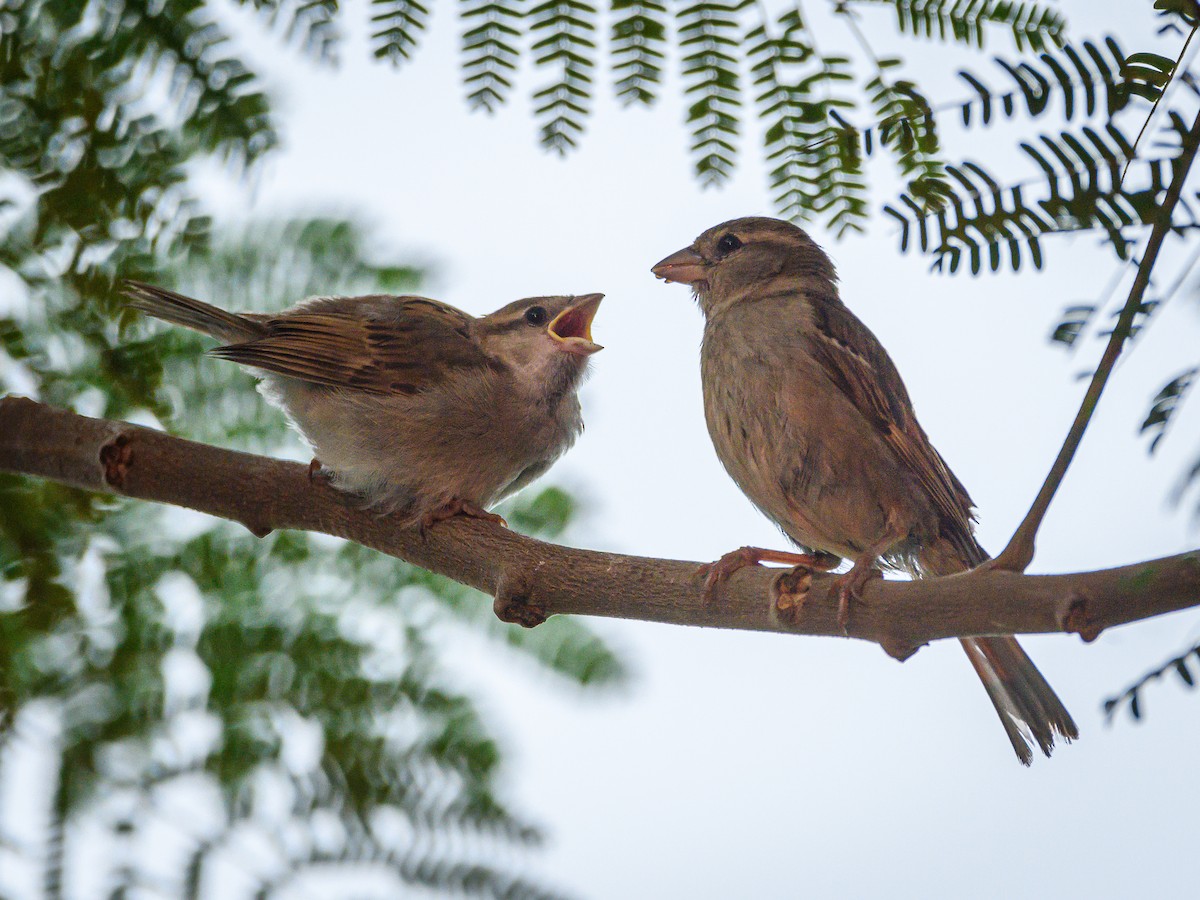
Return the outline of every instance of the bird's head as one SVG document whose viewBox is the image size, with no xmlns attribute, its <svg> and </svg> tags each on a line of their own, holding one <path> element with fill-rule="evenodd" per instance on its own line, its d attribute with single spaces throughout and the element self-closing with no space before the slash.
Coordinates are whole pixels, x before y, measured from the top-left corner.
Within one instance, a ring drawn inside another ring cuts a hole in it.
<svg viewBox="0 0 1200 900">
<path fill-rule="evenodd" d="M 804 230 L 786 221 L 762 217 L 748 217 L 728 221 L 705 231 L 691 245 L 667 257 L 652 267 L 653 274 L 667 281 L 690 285 L 703 311 L 708 316 L 738 303 L 773 294 L 776 290 L 795 289 L 814 279 L 827 288 L 836 282 L 836 274 L 832 261 Z"/>
<path fill-rule="evenodd" d="M 604 295 L 596 293 L 577 296 L 552 296 L 528 298 L 516 301 L 477 321 L 476 326 L 478 339 L 484 352 L 515 371 L 535 381 L 548 378 L 552 372 L 582 373 L 590 356 L 603 348 L 592 340 L 591 324 Z"/>
</svg>

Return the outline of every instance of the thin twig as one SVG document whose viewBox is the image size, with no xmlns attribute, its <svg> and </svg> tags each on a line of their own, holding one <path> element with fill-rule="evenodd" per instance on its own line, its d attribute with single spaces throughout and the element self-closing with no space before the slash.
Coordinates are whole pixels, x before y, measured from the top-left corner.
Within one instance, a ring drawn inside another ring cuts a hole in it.
<svg viewBox="0 0 1200 900">
<path fill-rule="evenodd" d="M 1170 228 L 1174 209 L 1178 202 L 1200 144 L 1200 111 L 1184 140 L 1182 153 L 1176 163 L 1174 176 L 1155 222 L 1128 298 L 1082 401 L 1080 408 L 1056 459 L 1028 513 L 1005 548 L 988 566 L 1023 573 L 1034 557 L 1036 534 L 1053 499 L 1066 474 L 1094 412 L 1106 383 L 1130 333 L 1135 316 L 1140 308 L 1162 245 Z"/>
<path fill-rule="evenodd" d="M 1172 70 L 1172 75 L 1168 83 L 1156 98 L 1139 131 L 1132 145 L 1131 153 L 1127 159 L 1116 187 L 1119 192 L 1123 184 L 1124 179 L 1132 162 L 1136 158 L 1138 146 L 1163 103 L 1171 84 L 1175 82 L 1175 75 L 1182 71 L 1187 71 L 1186 67 L 1181 68 L 1186 54 L 1197 29 L 1193 28 L 1189 33 L 1182 47 Z"/>
</svg>

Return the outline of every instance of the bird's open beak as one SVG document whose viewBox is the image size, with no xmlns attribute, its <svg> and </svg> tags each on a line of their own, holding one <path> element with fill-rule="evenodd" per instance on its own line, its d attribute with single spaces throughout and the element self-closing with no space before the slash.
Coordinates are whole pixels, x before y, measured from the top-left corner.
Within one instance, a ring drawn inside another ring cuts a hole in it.
<svg viewBox="0 0 1200 900">
<path fill-rule="evenodd" d="M 707 265 L 701 256 L 690 247 L 681 250 L 667 257 L 652 267 L 652 271 L 654 275 L 668 282 L 675 282 L 694 286 L 698 283 L 707 280 Z"/>
<path fill-rule="evenodd" d="M 590 327 L 604 294 L 589 294 L 575 298 L 575 302 L 552 320 L 547 329 L 550 336 L 559 343 L 559 347 L 564 351 L 582 356 L 586 356 L 603 349 L 601 345 L 593 342 Z"/>
</svg>

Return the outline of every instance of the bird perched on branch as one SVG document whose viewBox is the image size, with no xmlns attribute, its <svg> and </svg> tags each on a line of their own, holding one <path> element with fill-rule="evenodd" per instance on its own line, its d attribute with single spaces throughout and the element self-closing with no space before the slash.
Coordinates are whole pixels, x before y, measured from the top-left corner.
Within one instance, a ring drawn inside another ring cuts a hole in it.
<svg viewBox="0 0 1200 900">
<path fill-rule="evenodd" d="M 880 342 L 840 300 L 834 264 L 804 231 L 789 223 L 767 218 L 742 218 L 718 225 L 652 268 L 657 277 L 691 286 L 706 319 L 701 355 L 705 418 L 718 456 L 740 489 L 807 554 L 793 554 L 748 547 L 728 554 L 707 568 L 706 591 L 742 566 L 769 560 L 831 569 L 842 557 L 853 560 L 853 568 L 839 579 L 839 619 L 845 627 L 853 598 L 881 564 L 920 577 L 947 575 L 977 567 L 989 559 L 973 535 L 972 501 L 920 427 L 901 377 Z M 1079 735 L 1068 712 L 1013 636 L 963 639 L 962 643 L 991 700 L 1022 763 L 1031 762 L 1030 738 L 1049 756 L 1057 735 L 1069 741 Z M 776 597 L 777 613 L 794 615 L 795 607 Z"/>
<path fill-rule="evenodd" d="M 591 355 L 602 348 L 592 341 L 590 327 L 603 295 L 535 297 L 516 301 L 480 319 L 440 302 L 420 297 L 381 295 L 311 299 L 277 315 L 235 314 L 162 288 L 129 280 L 125 291 L 133 307 L 153 316 L 209 335 L 225 343 L 208 352 L 256 370 L 265 396 L 282 409 L 315 450 L 314 464 L 338 488 L 351 493 L 365 506 L 423 527 L 458 513 L 503 521 L 485 509 L 539 477 L 572 445 L 583 427 L 577 392 Z"/>
</svg>

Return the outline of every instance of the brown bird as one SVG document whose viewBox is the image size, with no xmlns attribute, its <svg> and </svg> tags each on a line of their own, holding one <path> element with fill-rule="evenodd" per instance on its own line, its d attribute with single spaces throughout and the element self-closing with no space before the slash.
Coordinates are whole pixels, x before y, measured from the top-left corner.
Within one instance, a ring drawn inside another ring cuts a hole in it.
<svg viewBox="0 0 1200 900">
<path fill-rule="evenodd" d="M 535 297 L 516 301 L 480 319 L 443 303 L 421 297 L 381 295 L 311 299 L 276 315 L 231 313 L 162 288 L 129 280 L 125 286 L 133 307 L 155 317 L 202 332 L 226 343 L 208 352 L 256 370 L 266 399 L 282 409 L 315 450 L 321 469 L 335 487 L 356 495 L 361 505 L 400 517 L 402 524 L 427 524 L 459 513 L 498 520 L 485 508 L 540 477 L 574 442 L 583 427 L 577 392 L 591 355 L 602 348 L 591 340 L 590 326 L 603 295 Z"/>
<path fill-rule="evenodd" d="M 690 285 L 706 318 L 701 357 L 706 422 L 718 456 L 740 489 L 799 546 L 813 552 L 804 556 L 746 547 L 730 553 L 709 568 L 706 590 L 741 566 L 772 560 L 831 569 L 839 557 L 852 559 L 854 568 L 841 578 L 839 619 L 845 624 L 851 597 L 876 573 L 876 563 L 919 577 L 949 575 L 979 566 L 990 558 L 973 537 L 973 502 L 919 426 L 907 391 L 894 364 L 876 337 L 840 300 L 834 264 L 806 232 L 789 223 L 768 218 L 742 218 L 718 225 L 652 268 L 658 278 Z M 967 638 L 961 641 L 994 706 L 1022 764 L 1031 763 L 1030 737 L 1049 756 L 1057 734 L 1069 742 L 1079 734 L 1068 712 L 1014 637 Z"/>
</svg>

